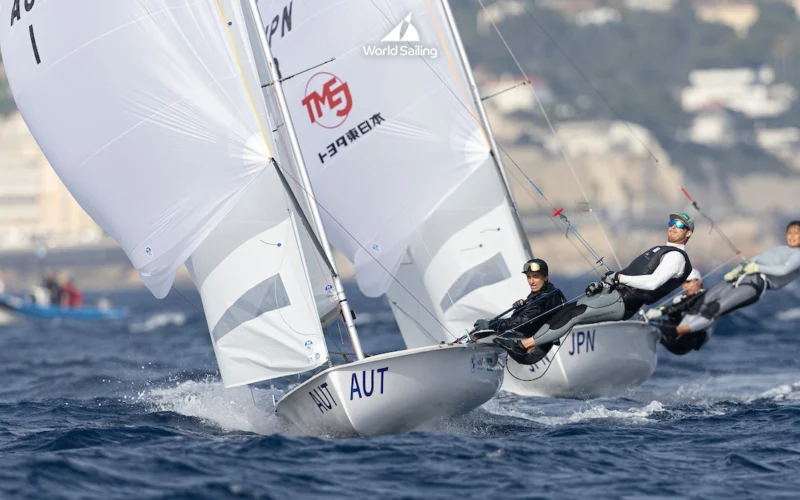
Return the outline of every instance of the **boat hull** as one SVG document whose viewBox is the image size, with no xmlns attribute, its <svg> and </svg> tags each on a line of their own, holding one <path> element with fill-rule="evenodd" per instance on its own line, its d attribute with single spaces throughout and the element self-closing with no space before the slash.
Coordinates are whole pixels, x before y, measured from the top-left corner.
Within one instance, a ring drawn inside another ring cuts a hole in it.
<svg viewBox="0 0 800 500">
<path fill-rule="evenodd" d="M 114 308 L 102 309 L 93 307 L 71 308 L 65 308 L 53 306 L 46 306 L 38 305 L 30 301 L 4 294 L 0 294 L 0 307 L 7 312 L 26 319 L 40 320 L 57 319 L 98 320 L 120 319 L 126 316 L 127 310 L 123 308 Z"/>
<path fill-rule="evenodd" d="M 331 437 L 366 436 L 409 432 L 427 423 L 468 412 L 490 400 L 500 389 L 503 379 L 505 354 L 495 347 L 471 344 L 450 346 L 439 345 L 373 356 L 351 363 L 330 368 L 316 375 L 284 396 L 277 404 L 276 413 L 280 418 L 287 420 L 307 434 Z"/>
<path fill-rule="evenodd" d="M 545 359 L 534 365 L 522 366 L 509 358 L 502 390 L 525 396 L 538 396 L 576 398 L 614 397 L 639 386 L 651 376 L 657 365 L 657 345 L 660 333 L 655 327 L 641 322 L 606 322 L 579 326 L 561 340 L 563 345 L 554 347 Z"/>
</svg>

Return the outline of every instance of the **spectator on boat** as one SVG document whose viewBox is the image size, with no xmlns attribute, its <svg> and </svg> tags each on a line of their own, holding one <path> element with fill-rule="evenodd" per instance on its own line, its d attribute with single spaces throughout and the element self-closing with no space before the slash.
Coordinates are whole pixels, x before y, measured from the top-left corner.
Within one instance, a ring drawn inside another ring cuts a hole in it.
<svg viewBox="0 0 800 500">
<path fill-rule="evenodd" d="M 83 302 L 84 300 L 82 292 L 77 288 L 71 278 L 67 278 L 63 286 L 63 295 L 61 303 L 61 307 L 72 308 L 79 308 L 83 306 Z"/>
<path fill-rule="evenodd" d="M 531 259 L 524 264 L 522 271 L 525 275 L 531 291 L 527 297 L 514 303 L 515 310 L 511 317 L 493 323 L 488 319 L 480 319 L 473 324 L 477 332 L 472 336 L 474 340 L 496 334 L 503 334 L 506 338 L 510 337 L 523 338 L 532 336 L 545 322 L 555 314 L 559 306 L 565 303 L 566 299 L 562 292 L 549 281 L 549 271 L 547 263 L 542 259 Z M 538 355 L 541 350 L 545 355 L 552 346 L 552 343 L 542 345 L 532 355 Z M 512 358 L 521 363 L 525 364 L 529 355 L 521 356 L 511 352 Z"/>
<path fill-rule="evenodd" d="M 689 214 L 670 214 L 667 243 L 649 249 L 636 258 L 624 269 L 619 272 L 608 272 L 600 282 L 591 283 L 586 290 L 586 296 L 575 303 L 560 308 L 533 336 L 520 340 L 515 340 L 498 337 L 493 341 L 507 351 L 518 356 L 528 356 L 528 364 L 532 364 L 543 358 L 546 353 L 535 347 L 556 341 L 565 335 L 576 325 L 608 321 L 627 320 L 644 306 L 656 303 L 684 282 L 692 270 L 690 260 L 684 249 L 694 230 L 694 224 Z"/>
<path fill-rule="evenodd" d="M 711 289 L 702 297 L 700 306 L 697 310 L 685 315 L 676 329 L 677 335 L 684 335 L 705 330 L 712 326 L 719 317 L 755 303 L 761 298 L 766 291 L 780 289 L 800 277 L 800 220 L 795 220 L 788 224 L 785 235 L 787 244 L 767 250 L 750 261 L 738 266 L 726 274 L 723 282 Z"/>
<path fill-rule="evenodd" d="M 62 288 L 59 283 L 55 272 L 49 272 L 44 278 L 41 286 L 49 292 L 49 304 L 60 305 L 62 300 Z M 48 304 L 39 304 L 43 306 Z"/>
<path fill-rule="evenodd" d="M 699 272 L 694 268 L 682 286 L 683 292 L 674 298 L 671 305 L 651 309 L 645 313 L 645 318 L 660 329 L 662 334 L 660 342 L 670 352 L 677 355 L 683 355 L 693 350 L 699 350 L 709 339 L 712 333 L 710 329 L 684 334 L 678 334 L 676 327 L 686 314 L 697 314 L 701 309 L 706 290 L 701 287 L 703 283 Z"/>
</svg>

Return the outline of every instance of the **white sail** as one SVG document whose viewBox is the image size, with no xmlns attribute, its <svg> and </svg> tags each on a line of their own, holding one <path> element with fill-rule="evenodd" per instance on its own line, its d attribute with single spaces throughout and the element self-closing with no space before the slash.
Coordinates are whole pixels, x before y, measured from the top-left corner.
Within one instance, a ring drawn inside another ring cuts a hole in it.
<svg viewBox="0 0 800 500">
<path fill-rule="evenodd" d="M 283 170 L 298 201 L 306 214 L 310 214 L 304 190 L 298 181 L 297 164 L 291 150 L 275 95 L 274 86 L 270 84 L 269 72 L 264 62 L 265 58 L 255 33 L 256 27 L 248 24 L 245 29 L 233 29 L 237 27 L 244 27 L 251 18 L 243 14 L 241 1 L 235 0 L 226 0 L 221 2 L 223 13 L 235 22 L 230 28 L 238 52 L 247 54 L 247 59 L 242 58 L 243 68 L 251 95 L 265 105 L 257 107 L 259 117 L 265 125 L 267 141 L 272 155 Z M 324 325 L 336 319 L 339 309 L 333 288 L 331 273 L 323 257 L 313 243 L 312 236 L 305 231 L 301 231 L 300 237 L 319 317 Z"/>
<path fill-rule="evenodd" d="M 147 286 L 158 298 L 167 295 L 175 272 L 267 164 L 269 153 L 260 133 L 217 2 L 151 0 L 122 3 L 88 0 L 79 9 L 67 2 L 25 2 L 2 0 L 0 10 L 6 20 L 0 24 L 0 45 L 10 85 L 19 110 L 50 163 L 83 209 L 121 245 Z"/>
<path fill-rule="evenodd" d="M 449 39 L 440 35 L 444 25 L 437 7 L 431 12 L 424 0 L 344 1 L 333 3 L 322 0 L 292 1 L 287 8 L 283 3 L 262 0 L 258 5 L 284 79 L 301 72 L 284 83 L 293 119 L 332 243 L 355 263 L 358 283 L 363 292 L 373 297 L 386 293 L 417 228 L 451 192 L 488 161 L 489 149 L 463 82 L 451 63 L 455 53 Z M 420 41 L 407 40 L 408 27 L 401 42 L 383 41 L 386 36 L 409 18 Z"/>
<path fill-rule="evenodd" d="M 257 84 L 253 85 L 255 65 L 242 40 L 242 27 L 231 2 L 184 0 L 140 0 L 122 3 L 93 0 L 83 2 L 80 9 L 65 2 L 24 2 L 0 0 L 0 13 L 11 14 L 12 23 L 0 25 L 0 46 L 13 93 L 22 115 L 51 164 L 85 210 L 121 245 L 151 291 L 160 298 L 169 291 L 175 270 L 186 261 L 201 296 L 224 384 L 232 386 L 309 370 L 328 359 L 307 275 L 294 211 L 273 167 L 261 123 L 266 117 Z"/>
<path fill-rule="evenodd" d="M 431 344 L 431 340 L 454 340 L 479 317 L 492 316 L 528 293 L 518 271 L 529 255 L 501 177 L 494 163 L 469 87 L 468 69 L 459 60 L 456 42 L 440 4 L 421 0 L 394 2 L 343 2 L 293 1 L 288 11 L 280 3 L 261 0 L 261 12 L 283 75 L 289 76 L 335 57 L 334 61 L 300 75 L 283 84 L 297 109 L 293 114 L 318 197 L 337 221 L 327 220 L 332 242 L 356 263 L 356 275 L 362 290 L 370 296 L 387 292 L 409 347 Z M 383 121 L 356 137 L 348 136 L 372 110 L 380 110 Z M 351 234 L 344 233 L 339 224 L 349 228 Z"/>
</svg>

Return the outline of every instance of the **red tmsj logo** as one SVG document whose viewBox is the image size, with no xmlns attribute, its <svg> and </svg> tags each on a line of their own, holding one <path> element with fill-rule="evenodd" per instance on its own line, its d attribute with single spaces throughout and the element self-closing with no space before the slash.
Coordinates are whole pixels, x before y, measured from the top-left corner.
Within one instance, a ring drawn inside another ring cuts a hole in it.
<svg viewBox="0 0 800 500">
<path fill-rule="evenodd" d="M 311 123 L 316 123 L 325 128 L 336 128 L 344 122 L 352 108 L 352 99 L 348 84 L 333 74 L 325 72 L 320 72 L 311 77 L 306 86 L 305 96 L 302 102 L 308 113 Z"/>
</svg>

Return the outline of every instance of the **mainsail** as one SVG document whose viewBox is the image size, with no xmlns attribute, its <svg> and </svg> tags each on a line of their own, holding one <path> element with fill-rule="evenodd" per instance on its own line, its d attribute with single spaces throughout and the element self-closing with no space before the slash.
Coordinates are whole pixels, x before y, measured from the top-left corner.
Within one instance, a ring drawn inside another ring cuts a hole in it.
<svg viewBox="0 0 800 500">
<path fill-rule="evenodd" d="M 359 287 L 368 295 L 377 296 L 387 292 L 407 344 L 413 347 L 456 338 L 478 317 L 493 315 L 527 293 L 518 271 L 530 254 L 502 176 L 490 153 L 490 142 L 470 86 L 469 69 L 460 58 L 456 35 L 451 32 L 444 4 L 425 0 L 328 2 L 321 0 L 292 1 L 288 10 L 281 3 L 260 0 L 260 9 L 275 56 L 285 77 L 293 77 L 284 84 L 315 190 L 327 214 L 326 224 L 333 244 L 355 263 Z"/>
<path fill-rule="evenodd" d="M 186 0 L 84 1 L 79 9 L 67 2 L 25 2 L 0 0 L 0 9 L 12 22 L 0 24 L 0 47 L 13 94 L 22 115 L 51 165 L 87 213 L 120 244 L 152 293 L 161 299 L 169 292 L 176 270 L 186 261 L 200 294 L 224 383 L 233 386 L 313 369 L 328 359 L 307 271 L 308 267 L 299 238 L 297 215 L 272 166 L 260 93 L 254 92 L 255 65 L 252 54 L 244 49 L 241 21 L 232 2 Z"/>
</svg>

